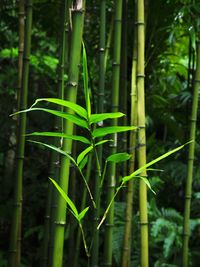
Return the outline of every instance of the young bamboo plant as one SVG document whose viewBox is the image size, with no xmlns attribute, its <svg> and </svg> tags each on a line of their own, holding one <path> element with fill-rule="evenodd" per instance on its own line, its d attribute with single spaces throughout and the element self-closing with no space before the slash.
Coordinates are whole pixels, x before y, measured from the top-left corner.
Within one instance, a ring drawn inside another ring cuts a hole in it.
<svg viewBox="0 0 200 267">
<path fill-rule="evenodd" d="M 115 119 L 124 116 L 124 114 L 120 112 L 91 114 L 91 109 L 90 96 L 88 86 L 88 80 L 87 61 L 85 49 L 83 44 L 83 67 L 84 89 L 86 108 L 74 103 L 64 100 L 56 98 L 49 98 L 37 99 L 33 105 L 28 109 L 16 113 L 22 113 L 32 111 L 43 111 L 70 121 L 87 131 L 90 137 L 89 139 L 84 136 L 72 135 L 67 135 L 61 132 L 36 132 L 26 135 L 29 136 L 43 136 L 63 138 L 81 142 L 88 146 L 75 158 L 71 155 L 63 150 L 53 145 L 50 145 L 46 143 L 35 141 L 30 141 L 51 149 L 68 158 L 73 164 L 82 178 L 88 191 L 93 207 L 96 208 L 96 204 L 94 201 L 93 196 L 86 179 L 83 173 L 83 169 L 86 165 L 88 161 L 88 154 L 93 151 L 98 165 L 98 154 L 96 150 L 98 146 L 108 142 L 112 142 L 112 139 L 104 139 L 98 142 L 95 140 L 100 137 L 102 138 L 110 134 L 127 131 L 136 130 L 136 126 L 121 126 L 99 127 L 96 124 L 107 119 Z M 118 193 L 129 180 L 136 178 L 141 178 L 149 188 L 153 191 L 147 178 L 142 176 L 141 173 L 152 165 L 184 147 L 184 145 L 166 153 L 143 166 L 129 175 L 122 177 L 120 185 L 116 190 L 115 193 L 107 207 L 97 228 L 98 231 L 104 221 L 115 198 Z M 58 184 L 56 181 L 51 178 L 49 179 L 54 185 L 67 204 L 70 211 L 77 221 L 81 230 L 84 245 L 87 256 L 90 256 L 90 250 L 87 245 L 84 231 L 83 230 L 82 221 L 89 209 L 89 206 L 84 208 L 79 212 L 75 204 Z M 132 157 L 127 153 L 116 153 L 107 157 L 103 168 L 97 167 L 101 172 L 101 176 L 100 187 L 102 187 L 107 167 L 111 163 L 119 163 L 130 159 Z M 74 111 L 75 114 L 71 114 L 55 110 L 43 108 L 34 108 L 35 105 L 44 101 L 63 106 Z"/>
</svg>

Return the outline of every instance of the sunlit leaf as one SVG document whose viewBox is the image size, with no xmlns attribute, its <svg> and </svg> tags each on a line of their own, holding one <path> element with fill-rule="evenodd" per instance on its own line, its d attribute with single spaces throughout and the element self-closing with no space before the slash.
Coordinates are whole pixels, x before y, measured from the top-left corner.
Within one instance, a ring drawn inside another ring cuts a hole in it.
<svg viewBox="0 0 200 267">
<path fill-rule="evenodd" d="M 93 146 L 90 146 L 88 147 L 80 153 L 78 157 L 77 158 L 77 163 L 79 166 L 80 163 L 83 159 L 93 148 Z"/>
<path fill-rule="evenodd" d="M 79 164 L 79 168 L 82 170 L 84 168 L 88 161 L 88 156 L 85 156 Z"/>
<path fill-rule="evenodd" d="M 27 136 L 40 136 L 57 137 L 64 138 L 73 140 L 78 141 L 79 141 L 86 144 L 90 144 L 90 141 L 86 138 L 82 136 L 72 135 L 68 135 L 63 133 L 55 132 L 35 132 L 31 133 L 25 135 Z"/>
<path fill-rule="evenodd" d="M 49 177 L 49 178 L 54 185 L 61 195 L 65 200 L 69 206 L 73 214 L 76 218 L 78 220 L 79 215 L 76 207 L 72 200 L 70 199 L 64 191 L 56 182 L 56 181 Z"/>
<path fill-rule="evenodd" d="M 125 115 L 126 114 L 124 114 L 120 112 L 115 112 L 117 113 L 106 113 L 96 114 L 92 114 L 90 118 L 90 124 L 95 123 L 108 119 L 119 118 Z"/>
<path fill-rule="evenodd" d="M 33 105 L 32 106 L 32 107 L 36 105 L 39 102 L 44 101 L 52 103 L 65 107 L 69 108 L 79 115 L 80 116 L 86 119 L 87 117 L 87 113 L 85 109 L 81 106 L 75 103 L 69 102 L 71 101 L 64 100 L 57 98 L 39 98 L 41 99 L 37 99 Z"/>
<path fill-rule="evenodd" d="M 85 120 L 80 118 L 80 117 L 74 114 L 69 114 L 61 111 L 49 109 L 43 108 L 32 108 L 28 109 L 22 111 L 14 113 L 16 114 L 25 112 L 36 111 L 43 111 L 49 113 L 58 117 L 60 117 L 68 120 L 79 126 L 84 128 L 88 128 L 87 124 Z"/>
<path fill-rule="evenodd" d="M 80 222 L 85 216 L 85 215 L 89 209 L 89 207 L 87 207 L 81 211 L 78 216 L 78 221 Z"/>
<path fill-rule="evenodd" d="M 106 135 L 111 134 L 122 132 L 133 130 L 135 130 L 138 128 L 134 126 L 111 126 L 109 127 L 104 127 L 95 129 L 92 134 L 94 138 L 99 137 L 101 137 Z"/>
<path fill-rule="evenodd" d="M 122 179 L 123 183 L 124 183 L 130 180 L 136 176 L 140 175 L 142 172 L 143 171 L 149 167 L 165 158 L 178 151 L 184 147 L 184 146 L 188 144 L 187 142 L 185 145 L 182 145 L 168 152 L 153 160 L 141 167 L 128 176 L 123 177 Z"/>
</svg>

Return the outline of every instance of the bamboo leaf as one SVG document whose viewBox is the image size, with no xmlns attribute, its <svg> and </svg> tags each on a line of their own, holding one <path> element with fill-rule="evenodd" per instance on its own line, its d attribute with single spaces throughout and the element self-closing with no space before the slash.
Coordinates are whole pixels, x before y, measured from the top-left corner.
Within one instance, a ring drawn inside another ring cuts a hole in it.
<svg viewBox="0 0 200 267">
<path fill-rule="evenodd" d="M 56 182 L 56 181 L 49 177 L 49 178 L 54 185 L 61 195 L 65 200 L 67 204 L 68 204 L 73 214 L 78 221 L 79 221 L 79 215 L 76 207 L 72 200 L 70 199 L 64 191 Z"/>
<path fill-rule="evenodd" d="M 142 179 L 149 189 L 155 194 L 156 194 L 154 190 L 152 188 L 150 183 L 148 179 L 142 176 L 138 177 L 141 179 Z"/>
<path fill-rule="evenodd" d="M 84 158 L 94 147 L 92 145 L 86 148 L 86 149 L 81 152 L 77 158 L 77 164 L 79 167 L 79 169 L 81 165 L 82 167 L 82 161 Z M 94 145 L 97 146 L 98 146 L 107 142 L 113 141 L 111 140 L 103 140 L 99 141 L 99 142 Z"/>
<path fill-rule="evenodd" d="M 84 158 L 93 148 L 92 144 L 91 146 L 87 147 L 86 149 L 81 152 L 77 158 L 77 165 L 79 165 Z"/>
<path fill-rule="evenodd" d="M 86 158 L 85 156 L 81 162 L 80 161 L 79 168 L 82 170 L 84 168 L 88 161 L 88 156 L 86 156 Z"/>
<path fill-rule="evenodd" d="M 86 207 L 85 209 L 81 211 L 78 215 L 78 221 L 80 222 L 85 216 L 85 215 L 89 209 L 89 207 Z"/>
<path fill-rule="evenodd" d="M 96 114 L 92 114 L 90 118 L 90 124 L 95 123 L 108 119 L 119 118 L 123 116 L 124 116 L 126 115 L 120 112 L 116 112 L 114 113 L 106 113 Z"/>
<path fill-rule="evenodd" d="M 117 153 L 112 155 L 111 155 L 105 160 L 108 162 L 113 162 L 117 163 L 126 161 L 130 159 L 132 155 L 131 155 L 127 153 Z"/>
<path fill-rule="evenodd" d="M 32 104 L 31 108 L 37 104 L 38 102 L 45 101 L 49 102 L 62 106 L 69 108 L 79 115 L 80 116 L 86 119 L 87 117 L 87 113 L 85 109 L 81 106 L 72 102 L 65 100 L 64 100 L 57 98 L 39 98 L 41 99 L 37 99 L 33 105 Z"/>
<path fill-rule="evenodd" d="M 167 157 L 183 148 L 184 146 L 188 144 L 188 143 L 185 144 L 180 146 L 168 152 L 153 160 L 143 166 L 135 171 L 131 174 L 128 176 L 123 177 L 122 179 L 123 183 L 124 183 L 130 180 L 136 176 L 138 176 L 142 171 L 146 169 L 150 166 L 154 164 Z"/>
<path fill-rule="evenodd" d="M 64 138 L 73 140 L 78 141 L 79 141 L 86 144 L 90 144 L 90 141 L 86 138 L 82 136 L 72 135 L 68 135 L 63 133 L 57 132 L 35 132 L 31 133 L 25 135 L 27 136 L 40 136 L 57 137 Z"/>
<path fill-rule="evenodd" d="M 110 134 L 122 132 L 133 130 L 135 130 L 138 128 L 134 126 L 111 126 L 109 127 L 104 127 L 95 129 L 92 133 L 93 137 L 100 137 Z"/>
<path fill-rule="evenodd" d="M 27 140 L 30 142 L 45 146 L 46 147 L 51 149 L 69 158 L 74 164 L 75 165 L 77 166 L 76 162 L 73 157 L 68 154 L 68 153 L 64 151 L 59 148 L 52 145 L 51 145 L 41 142 L 31 140 Z"/>
<path fill-rule="evenodd" d="M 59 117 L 66 119 L 83 128 L 88 128 L 87 124 L 85 120 L 80 118 L 79 116 L 72 114 L 70 114 L 63 112 L 55 110 L 43 108 L 32 108 L 30 109 L 29 109 L 18 112 L 19 113 L 33 111 L 43 111 Z"/>
<path fill-rule="evenodd" d="M 84 42 L 82 42 L 83 50 L 83 76 L 84 86 L 84 90 L 86 105 L 87 112 L 88 118 L 89 119 L 91 115 L 91 108 L 90 97 L 88 85 L 88 76 L 87 59 L 86 51 L 85 47 Z"/>
<path fill-rule="evenodd" d="M 113 140 L 109 139 L 105 140 L 102 140 L 96 143 L 95 146 L 98 146 L 108 142 L 113 142 Z"/>
</svg>

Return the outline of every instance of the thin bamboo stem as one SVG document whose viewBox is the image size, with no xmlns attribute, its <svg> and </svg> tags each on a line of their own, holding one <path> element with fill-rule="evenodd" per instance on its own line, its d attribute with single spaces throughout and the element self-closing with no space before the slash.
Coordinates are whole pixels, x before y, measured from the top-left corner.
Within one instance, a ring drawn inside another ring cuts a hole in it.
<svg viewBox="0 0 200 267">
<path fill-rule="evenodd" d="M 23 113 L 19 119 L 19 125 L 17 137 L 16 165 L 16 170 L 14 192 L 14 206 L 11 230 L 10 246 L 9 253 L 10 253 L 9 258 L 8 266 L 10 267 L 19 266 L 20 262 L 20 252 L 21 236 L 20 238 L 21 231 L 22 197 L 22 191 L 23 169 L 24 159 L 25 143 L 26 121 L 26 113 Z M 32 1 L 28 0 L 26 5 L 27 9 L 27 15 L 25 23 L 25 43 L 23 61 L 22 84 L 22 89 L 20 93 L 20 104 L 19 102 L 20 109 L 26 109 L 27 105 L 28 92 L 29 70 L 29 61 L 31 45 L 31 40 L 32 18 Z"/>
<path fill-rule="evenodd" d="M 137 23 L 138 45 L 138 53 L 137 76 L 137 80 L 138 102 L 138 124 L 139 128 L 138 133 L 138 143 L 139 147 L 138 152 L 138 167 L 140 168 L 146 164 L 146 142 L 145 119 L 145 100 L 144 83 L 145 71 L 144 73 L 145 59 L 145 31 L 144 8 L 144 0 L 137 0 L 137 19 L 138 19 Z M 148 244 L 148 226 L 147 203 L 147 191 L 146 184 L 140 179 L 139 198 L 140 224 L 141 234 L 141 267 L 149 267 Z M 146 169 L 140 174 L 146 178 Z"/>
<path fill-rule="evenodd" d="M 121 30 L 122 8 L 122 0 L 115 0 L 114 31 L 114 40 L 113 63 L 112 86 L 112 112 L 118 111 L 119 99 L 119 90 L 120 68 L 120 61 L 121 39 Z M 103 266 L 112 266 L 112 238 L 113 234 L 114 212 L 114 202 L 113 202 L 107 215 L 106 220 L 105 228 L 104 249 L 104 253 Z M 110 163 L 108 171 L 108 183 L 107 202 L 108 206 L 111 201 L 115 193 L 115 186 L 116 164 Z M 110 149 L 110 154 L 115 154 L 117 150 L 117 133 L 111 137 L 114 141 Z M 117 125 L 117 119 L 114 119 L 112 125 L 115 126 Z"/>
<path fill-rule="evenodd" d="M 130 265 L 131 243 L 132 222 L 133 210 L 133 204 L 134 184 L 134 180 L 130 180 L 128 183 L 127 188 L 127 197 L 126 204 L 127 202 L 126 213 L 124 237 L 123 247 L 122 258 L 122 267 L 127 267 Z M 131 96 L 130 94 L 131 100 L 131 118 L 130 125 L 135 126 L 137 126 L 137 91 L 136 82 L 137 60 L 137 40 L 136 27 L 135 30 L 133 49 L 132 71 L 131 78 Z M 135 167 L 135 159 L 136 153 L 135 149 L 136 145 L 136 132 L 131 130 L 130 135 L 130 152 L 132 155 L 130 162 L 129 172 L 131 173 L 134 171 Z"/>
<path fill-rule="evenodd" d="M 95 202 L 97 207 L 94 213 L 93 234 L 93 240 L 92 253 L 91 266 L 95 267 L 99 265 L 98 260 L 99 262 L 99 231 L 96 230 L 97 227 L 99 222 L 100 210 L 100 194 L 101 186 L 100 188 L 101 178 L 102 156 L 103 151 L 102 146 L 99 146 L 96 152 L 97 152 L 96 157 L 97 171 L 95 175 Z M 100 9 L 100 40 L 99 47 L 100 59 L 99 78 L 99 82 L 98 103 L 98 113 L 103 113 L 104 109 L 104 98 L 105 76 L 105 46 L 106 24 L 106 2 L 105 0 L 101 0 Z"/>
<path fill-rule="evenodd" d="M 183 236 L 183 252 L 182 265 L 183 267 L 187 267 L 189 266 L 188 259 L 189 249 L 190 225 L 190 214 L 191 200 L 192 192 L 193 170 L 194 162 L 195 150 L 196 128 L 197 115 L 198 107 L 198 99 L 200 84 L 200 42 L 198 39 L 197 46 L 197 50 L 196 69 L 194 85 L 193 99 L 192 104 L 192 110 L 190 122 L 190 140 L 194 140 L 189 145 L 188 161 L 187 176 L 185 194 L 185 204 L 184 215 Z"/>
</svg>

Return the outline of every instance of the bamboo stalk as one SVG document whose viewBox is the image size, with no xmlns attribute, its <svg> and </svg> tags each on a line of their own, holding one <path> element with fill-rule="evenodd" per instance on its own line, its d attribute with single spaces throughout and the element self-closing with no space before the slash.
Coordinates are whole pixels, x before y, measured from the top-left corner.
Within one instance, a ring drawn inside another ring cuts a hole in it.
<svg viewBox="0 0 200 267">
<path fill-rule="evenodd" d="M 64 100 L 64 90 L 65 86 L 64 75 L 65 71 L 68 69 L 69 61 L 68 63 L 69 57 L 69 48 L 70 16 L 69 14 L 71 5 L 71 0 L 66 0 L 61 3 L 61 29 L 62 27 L 60 54 L 59 58 L 58 75 L 58 97 Z M 54 240 L 55 220 L 57 205 L 57 190 L 50 184 L 49 193 L 51 196 L 50 220 L 49 239 L 49 246 L 48 250 L 49 254 L 48 259 L 48 266 L 52 266 L 52 262 L 54 246 Z M 59 174 L 60 160 L 60 156 L 54 151 L 52 151 L 51 156 L 51 172 L 53 179 L 58 182 Z M 61 118 L 56 117 L 55 122 L 55 127 L 54 125 L 55 130 L 63 131 L 63 122 Z M 56 139 L 54 143 L 55 146 L 60 146 L 62 140 Z M 62 108 L 59 109 L 62 111 Z"/>
<path fill-rule="evenodd" d="M 118 111 L 119 99 L 119 89 L 120 67 L 120 61 L 121 39 L 121 30 L 122 8 L 122 0 L 115 0 L 114 31 L 114 40 L 113 63 L 112 86 L 112 112 Z M 103 266 L 112 266 L 112 237 L 113 233 L 114 213 L 114 204 L 113 202 L 107 216 L 105 226 L 104 249 L 104 253 Z M 116 164 L 110 163 L 108 171 L 108 180 L 107 201 L 107 205 L 109 204 L 114 195 L 115 191 L 115 186 Z M 111 137 L 115 140 L 110 148 L 110 154 L 116 153 L 117 149 L 117 133 Z M 113 126 L 117 125 L 117 118 L 112 121 Z"/>
<path fill-rule="evenodd" d="M 137 0 L 137 19 L 138 19 L 137 23 L 138 45 L 138 53 L 137 76 L 137 80 L 138 102 L 138 124 L 139 128 L 138 133 L 138 143 L 139 147 L 138 152 L 138 166 L 139 168 L 146 164 L 146 144 L 145 121 L 145 101 L 144 82 L 144 78 L 145 52 L 144 54 L 145 48 L 145 31 L 144 8 L 144 0 Z M 147 191 L 146 184 L 140 179 L 139 198 L 140 224 L 141 238 L 141 267 L 149 267 L 148 244 L 148 226 L 147 203 Z M 145 169 L 140 175 L 146 177 L 147 175 Z"/>
<path fill-rule="evenodd" d="M 184 215 L 183 236 L 183 254 L 182 263 L 183 267 L 188 267 L 188 257 L 189 249 L 190 225 L 190 212 L 191 202 L 192 190 L 193 170 L 194 162 L 195 150 L 196 128 L 197 115 L 198 107 L 198 99 L 200 84 L 200 42 L 198 39 L 197 46 L 197 50 L 196 69 L 194 85 L 193 99 L 192 104 L 192 110 L 190 122 L 190 140 L 194 140 L 189 145 L 188 161 L 187 172 L 187 176 L 185 194 L 185 202 Z"/>
<path fill-rule="evenodd" d="M 122 9 L 122 26 L 121 47 L 121 53 L 120 74 L 120 90 L 123 92 L 120 97 L 120 111 L 121 111 L 125 114 L 127 114 L 127 103 L 128 105 L 127 96 L 128 96 L 127 91 L 127 47 L 128 49 L 127 42 L 127 19 L 128 9 L 127 11 L 128 0 L 123 0 Z M 127 139 L 128 135 L 125 131 L 121 140 L 121 144 L 120 149 L 121 147 L 122 151 L 127 151 Z M 123 176 L 127 175 L 127 162 L 125 161 L 122 165 L 122 170 L 121 168 L 120 174 Z M 126 126 L 127 124 L 127 116 L 123 116 L 122 121 L 122 125 Z M 125 194 L 125 191 L 123 191 L 123 194 Z"/>
<path fill-rule="evenodd" d="M 76 0 L 74 4 L 72 11 L 72 32 L 70 52 L 69 67 L 69 79 L 67 89 L 65 95 L 65 99 L 75 103 L 77 96 L 77 87 L 79 75 L 79 68 L 81 49 L 82 41 L 84 6 L 84 2 L 80 0 Z M 64 234 L 65 227 L 66 221 L 66 202 L 59 194 L 58 199 L 58 205 L 56 214 L 55 225 L 55 236 L 54 240 L 53 261 L 52 267 L 61 267 L 63 258 Z M 68 187 L 70 170 L 70 162 L 67 157 L 61 156 L 61 166 L 60 173 L 59 184 L 63 190 L 68 191 Z M 68 121 L 64 121 L 64 133 L 69 135 L 73 134 L 73 124 Z M 62 149 L 68 153 L 72 152 L 71 151 L 72 144 L 71 140 L 64 139 Z"/>
<path fill-rule="evenodd" d="M 130 264 L 131 241 L 132 224 L 133 208 L 134 182 L 135 181 L 131 180 L 128 182 L 127 189 L 127 197 L 126 202 L 127 204 L 126 209 L 126 213 L 124 237 L 123 245 L 122 260 L 122 267 L 128 267 Z M 137 91 L 136 82 L 137 60 L 137 41 L 136 26 L 135 28 L 134 40 L 133 49 L 132 72 L 131 73 L 131 118 L 130 125 L 135 126 L 137 126 Z M 129 172 L 131 173 L 134 171 L 135 167 L 135 159 L 136 155 L 135 151 L 136 143 L 136 132 L 131 130 L 130 135 L 130 152 L 132 155 L 132 159 L 131 157 L 129 168 Z"/>
<path fill-rule="evenodd" d="M 102 157 L 103 150 L 102 146 L 99 146 L 97 150 L 97 155 L 98 159 L 96 159 L 97 169 L 97 171 L 95 175 L 95 189 L 94 200 L 96 204 L 96 209 L 94 213 L 93 232 L 93 239 L 92 254 L 91 265 L 94 267 L 99 266 L 99 231 L 96 230 L 99 223 L 100 209 L 101 204 L 100 195 L 101 188 L 100 187 L 101 179 Z M 100 40 L 99 47 L 100 57 L 99 78 L 99 82 L 98 103 L 98 107 L 97 109 L 98 113 L 103 113 L 104 109 L 104 98 L 105 76 L 105 46 L 106 24 L 106 2 L 105 0 L 101 0 L 100 11 Z M 102 140 L 101 138 L 99 141 Z M 100 166 L 97 165 L 99 164 Z"/>
<path fill-rule="evenodd" d="M 12 222 L 11 229 L 10 246 L 9 253 L 10 253 L 9 257 L 8 266 L 10 267 L 19 266 L 20 262 L 20 256 L 21 236 L 20 238 L 21 231 L 22 197 L 22 191 L 23 169 L 24 158 L 25 144 L 26 120 L 26 113 L 24 113 L 19 117 L 19 122 L 17 138 L 16 165 L 15 183 L 14 190 L 14 205 Z M 28 0 L 26 5 L 27 9 L 26 11 L 27 15 L 25 23 L 25 43 L 23 60 L 22 83 L 22 89 L 20 93 L 20 104 L 19 102 L 20 109 L 26 109 L 27 105 L 28 92 L 29 70 L 29 61 L 31 45 L 31 40 L 32 18 L 32 1 Z M 21 76 L 21 69 L 19 74 Z M 22 5 L 22 3 L 19 4 Z M 21 65 L 21 59 L 20 62 Z"/>
</svg>

